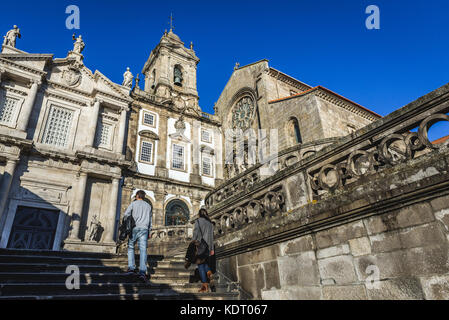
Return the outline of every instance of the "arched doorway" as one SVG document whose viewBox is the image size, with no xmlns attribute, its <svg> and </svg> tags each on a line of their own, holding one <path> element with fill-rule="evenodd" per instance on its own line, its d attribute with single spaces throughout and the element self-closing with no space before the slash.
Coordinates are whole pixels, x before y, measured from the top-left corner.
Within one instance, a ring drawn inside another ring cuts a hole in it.
<svg viewBox="0 0 449 320">
<path fill-rule="evenodd" d="M 186 225 L 189 222 L 190 216 L 189 208 L 187 206 L 182 200 L 176 199 L 169 202 L 166 207 L 165 214 L 165 225 L 168 226 Z"/>
</svg>

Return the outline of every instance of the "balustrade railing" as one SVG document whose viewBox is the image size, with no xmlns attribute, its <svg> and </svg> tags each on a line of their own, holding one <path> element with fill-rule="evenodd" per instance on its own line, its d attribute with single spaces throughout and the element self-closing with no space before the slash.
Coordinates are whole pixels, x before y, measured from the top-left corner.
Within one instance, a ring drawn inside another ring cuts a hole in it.
<svg viewBox="0 0 449 320">
<path fill-rule="evenodd" d="M 156 227 L 150 231 L 149 242 L 169 242 L 174 240 L 178 240 L 187 241 L 191 239 L 193 232 L 192 226 L 186 225 L 180 226 L 174 226 Z"/>
<path fill-rule="evenodd" d="M 365 176 L 377 173 L 386 168 L 411 161 L 430 152 L 446 151 L 449 146 L 449 139 L 429 139 L 428 132 L 433 125 L 442 121 L 449 121 L 449 84 L 448 84 L 348 136 L 313 146 L 300 145 L 281 152 L 278 156 L 278 168 L 274 174 L 266 177 L 261 175 L 261 168 L 270 164 L 259 164 L 234 177 L 206 197 L 206 203 L 216 228 L 217 237 L 258 221 L 272 218 L 318 199 L 332 194 Z M 290 207 L 285 195 L 294 193 L 301 189 L 305 195 L 300 202 L 295 202 L 294 207 Z M 298 176 L 296 184 L 285 182 L 294 175 Z M 444 135 L 449 135 L 449 131 Z"/>
</svg>

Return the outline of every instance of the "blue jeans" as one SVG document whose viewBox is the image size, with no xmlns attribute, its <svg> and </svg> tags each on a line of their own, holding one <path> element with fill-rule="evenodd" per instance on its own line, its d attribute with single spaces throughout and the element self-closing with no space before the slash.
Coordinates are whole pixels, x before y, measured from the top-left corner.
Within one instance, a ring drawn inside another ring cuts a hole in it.
<svg viewBox="0 0 449 320">
<path fill-rule="evenodd" d="M 149 230 L 140 228 L 134 228 L 132 232 L 132 237 L 129 238 L 128 245 L 128 265 L 129 269 L 134 270 L 135 268 L 135 244 L 137 240 L 139 242 L 140 260 L 140 265 L 139 270 L 140 274 L 146 274 L 147 270 L 147 243 L 149 234 Z"/>
<path fill-rule="evenodd" d="M 198 265 L 199 272 L 201 280 L 202 283 L 206 283 L 208 281 L 207 274 L 208 271 L 211 271 L 207 263 L 202 264 Z"/>
</svg>

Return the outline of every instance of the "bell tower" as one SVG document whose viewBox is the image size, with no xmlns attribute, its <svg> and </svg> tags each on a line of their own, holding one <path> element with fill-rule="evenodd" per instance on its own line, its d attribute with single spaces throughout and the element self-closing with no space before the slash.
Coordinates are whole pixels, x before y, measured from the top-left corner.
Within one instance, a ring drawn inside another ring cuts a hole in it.
<svg viewBox="0 0 449 320">
<path fill-rule="evenodd" d="M 169 32 L 165 31 L 158 45 L 152 51 L 149 58 L 145 64 L 142 73 L 145 77 L 145 86 L 144 90 L 149 93 L 166 98 L 181 98 L 185 101 L 191 101 L 198 108 L 198 97 L 196 77 L 197 67 L 199 60 L 193 49 L 193 43 L 190 48 L 186 48 L 180 38 L 170 28 Z"/>
</svg>

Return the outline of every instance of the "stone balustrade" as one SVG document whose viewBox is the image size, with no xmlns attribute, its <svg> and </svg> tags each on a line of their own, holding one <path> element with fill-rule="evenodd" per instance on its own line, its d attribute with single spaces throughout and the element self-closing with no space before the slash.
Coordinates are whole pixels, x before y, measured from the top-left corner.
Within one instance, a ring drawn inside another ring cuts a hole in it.
<svg viewBox="0 0 449 320">
<path fill-rule="evenodd" d="M 323 147 L 339 140 L 338 138 L 333 138 L 329 139 L 325 139 L 311 143 L 301 144 L 287 149 L 279 153 L 279 155 L 269 156 L 263 163 L 259 163 L 249 168 L 240 174 L 230 179 L 218 188 L 207 195 L 205 202 L 208 208 L 214 208 L 234 197 L 238 197 L 242 195 L 242 192 L 245 192 L 266 179 L 275 174 L 307 157 L 311 156 Z"/>
<path fill-rule="evenodd" d="M 192 225 L 184 225 L 182 226 L 173 226 L 155 227 L 150 231 L 149 242 L 153 243 L 170 242 L 176 240 L 174 239 L 185 241 L 191 240 L 193 232 Z"/>
<path fill-rule="evenodd" d="M 311 166 L 307 170 L 308 183 L 313 191 L 313 199 L 319 199 L 327 193 L 331 193 L 363 178 L 399 164 L 408 162 L 434 150 L 444 149 L 449 147 L 449 140 L 432 143 L 428 136 L 428 131 L 431 126 L 440 121 L 449 121 L 449 116 L 444 113 L 448 109 L 441 109 L 442 106 L 436 106 L 426 112 L 420 113 L 405 123 L 401 123 L 392 128 L 385 127 L 382 132 L 377 132 L 375 136 L 361 141 L 354 145 L 348 145 L 334 153 L 318 165 Z M 409 131 L 412 127 L 415 131 Z"/>
<path fill-rule="evenodd" d="M 363 178 L 367 181 L 369 175 L 378 173 L 384 169 L 411 162 L 425 154 L 448 150 L 449 140 L 442 139 L 432 142 L 428 137 L 429 128 L 439 121 L 449 121 L 449 84 L 440 88 L 381 119 L 345 137 L 327 141 L 318 142 L 314 145 L 299 145 L 280 152 L 278 157 L 272 157 L 264 164 L 259 164 L 234 177 L 206 196 L 206 205 L 216 226 L 217 237 L 242 229 L 250 224 L 291 212 L 301 207 L 345 190 L 354 182 Z M 262 170 L 270 167 L 276 159 L 279 165 L 272 175 L 261 175 Z"/>
</svg>

